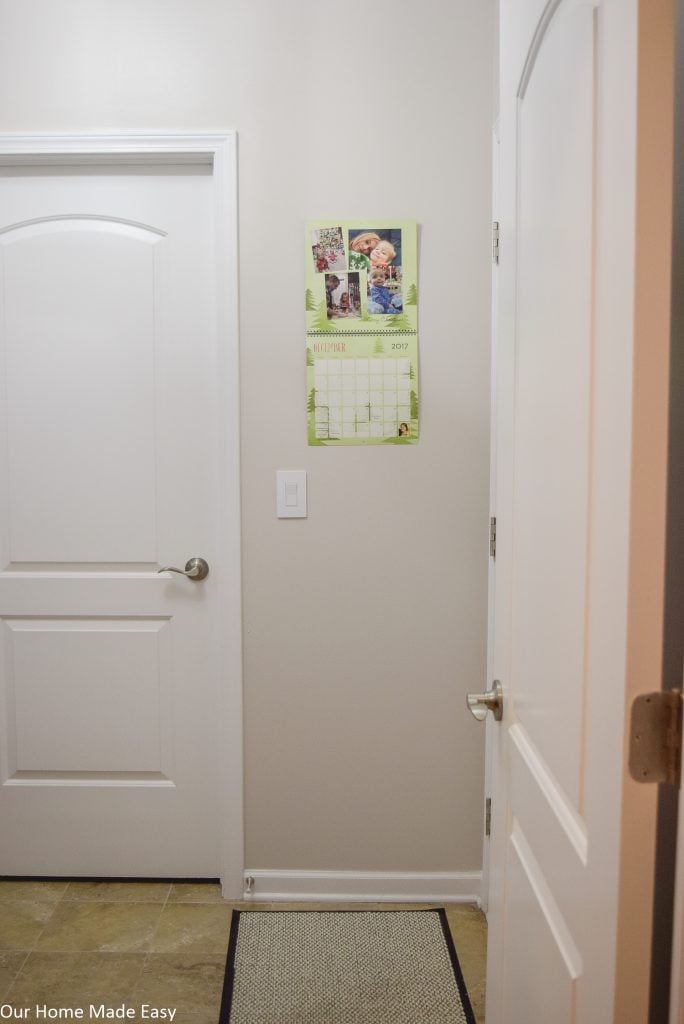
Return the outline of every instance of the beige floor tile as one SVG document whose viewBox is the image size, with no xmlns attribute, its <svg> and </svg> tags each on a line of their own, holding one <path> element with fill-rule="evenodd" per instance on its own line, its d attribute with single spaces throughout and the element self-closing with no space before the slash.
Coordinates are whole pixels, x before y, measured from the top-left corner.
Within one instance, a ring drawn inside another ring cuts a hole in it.
<svg viewBox="0 0 684 1024">
<path fill-rule="evenodd" d="M 0 950 L 32 950 L 46 924 L 53 914 L 58 905 L 51 901 L 18 900 L 13 902 L 8 901 L 0 902 Z"/>
<path fill-rule="evenodd" d="M 90 953 L 51 953 L 33 952 L 26 960 L 7 996 L 7 1001 L 13 1006 L 35 1006 L 43 1003 L 55 1007 L 87 1008 L 90 1004 L 112 1006 L 131 1001 L 128 997 L 142 970 L 146 958 L 146 954 Z"/>
<path fill-rule="evenodd" d="M 63 897 L 65 901 L 120 902 L 165 902 L 172 888 L 171 883 L 121 882 L 71 882 L 66 890 Z"/>
<path fill-rule="evenodd" d="M 175 883 L 171 886 L 171 890 L 168 899 L 170 903 L 224 903 L 221 891 L 221 886 L 208 883 Z"/>
<path fill-rule="evenodd" d="M 226 953 L 227 948 L 232 910 L 229 905 L 210 904 L 200 905 L 194 904 L 168 903 L 163 910 L 157 931 L 150 952 Z"/>
<path fill-rule="evenodd" d="M 447 908 L 447 917 L 468 992 L 478 1024 L 484 1023 L 487 927 L 486 918 L 479 908 L 469 905 L 452 905 Z"/>
<path fill-rule="evenodd" d="M 0 1003 L 5 1002 L 5 995 L 25 960 L 28 954 L 23 951 L 19 952 L 14 952 L 0 953 Z"/>
<path fill-rule="evenodd" d="M 62 898 L 69 884 L 67 881 L 61 882 L 13 881 L 0 881 L 0 903 L 9 901 L 56 902 Z"/>
<path fill-rule="evenodd" d="M 162 904 L 140 903 L 120 903 L 69 902 L 63 901 L 58 906 L 35 947 L 41 951 L 59 951 L 144 952 L 148 951 L 162 912 Z"/>
<path fill-rule="evenodd" d="M 477 1024 L 485 1024 L 485 982 L 483 978 L 479 983 L 467 986 L 472 1008 Z"/>
<path fill-rule="evenodd" d="M 178 1024 L 179 1015 L 213 1015 L 214 1024 L 218 1018 L 222 993 L 226 958 L 225 954 L 199 953 L 180 953 L 151 954 L 147 957 L 143 971 L 133 991 L 131 998 L 134 1005 L 141 1005 L 144 1001 L 154 1006 L 176 1008 L 178 1012 L 173 1024 Z"/>
<path fill-rule="evenodd" d="M 457 943 L 457 950 L 462 969 L 467 982 L 477 983 L 486 976 L 486 954 L 478 951 L 466 948 L 463 944 Z"/>
<path fill-rule="evenodd" d="M 446 914 L 450 921 L 462 923 L 471 922 L 475 922 L 486 927 L 486 917 L 480 908 L 475 905 L 469 904 L 450 904 L 445 906 Z"/>
<path fill-rule="evenodd" d="M 454 918 L 448 915 L 447 918 L 458 953 L 459 959 L 477 963 L 484 963 L 486 956 L 487 930 L 484 915 L 479 919 L 468 919 L 461 917 Z"/>
<path fill-rule="evenodd" d="M 462 956 L 459 956 L 459 961 L 468 992 L 473 993 L 480 987 L 484 987 L 486 975 L 486 963 L 484 959 L 477 961 L 469 960 Z"/>
</svg>

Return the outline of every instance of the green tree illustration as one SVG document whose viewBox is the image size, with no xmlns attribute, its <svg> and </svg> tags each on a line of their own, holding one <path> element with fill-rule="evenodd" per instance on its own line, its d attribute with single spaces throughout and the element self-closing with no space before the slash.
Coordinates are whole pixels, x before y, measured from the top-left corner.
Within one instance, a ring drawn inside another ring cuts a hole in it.
<svg viewBox="0 0 684 1024">
<path fill-rule="evenodd" d="M 317 306 L 315 310 L 316 315 L 313 324 L 313 329 L 317 331 L 326 332 L 331 332 L 336 330 L 335 323 L 327 318 L 327 308 L 326 301 L 322 300 Z"/>
<path fill-rule="evenodd" d="M 307 406 L 307 410 L 309 414 L 314 414 L 316 405 L 315 400 L 316 389 L 312 388 L 309 395 Z"/>
<path fill-rule="evenodd" d="M 374 350 L 374 354 L 384 354 L 384 347 L 383 342 L 381 337 L 377 337 L 375 341 Z"/>
<path fill-rule="evenodd" d="M 311 290 L 307 288 L 305 295 L 305 311 L 315 311 L 315 305 L 314 298 L 313 294 Z"/>
<path fill-rule="evenodd" d="M 415 284 L 411 284 L 408 290 L 407 296 L 405 302 L 406 305 L 417 305 L 417 289 Z"/>
<path fill-rule="evenodd" d="M 415 380 L 416 378 L 416 374 L 414 368 L 413 362 L 411 362 L 410 365 L 410 370 L 409 375 L 411 380 Z"/>
<path fill-rule="evenodd" d="M 388 316 L 386 320 L 386 327 L 398 331 L 413 331 L 413 326 L 411 321 L 406 314 L 398 314 L 394 315 Z"/>
<path fill-rule="evenodd" d="M 306 352 L 306 366 L 314 366 L 314 361 L 313 354 L 310 348 L 307 345 Z"/>
<path fill-rule="evenodd" d="M 412 390 L 410 393 L 410 415 L 412 420 L 418 420 L 418 400 L 416 392 Z"/>
<path fill-rule="evenodd" d="M 308 428 L 308 446 L 315 446 L 320 445 L 325 443 L 324 441 L 316 437 L 316 429 L 315 424 L 312 417 Z"/>
</svg>

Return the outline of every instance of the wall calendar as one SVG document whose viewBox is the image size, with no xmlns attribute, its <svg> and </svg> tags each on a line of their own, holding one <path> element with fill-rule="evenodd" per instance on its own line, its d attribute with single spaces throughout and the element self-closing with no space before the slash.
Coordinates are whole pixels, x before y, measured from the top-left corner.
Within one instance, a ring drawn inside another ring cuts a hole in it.
<svg viewBox="0 0 684 1024">
<path fill-rule="evenodd" d="M 305 301 L 307 341 L 307 416 L 309 445 L 416 444 L 419 436 L 417 304 L 417 230 L 415 221 L 400 220 L 363 222 L 357 221 L 313 221 L 306 224 L 305 267 Z"/>
</svg>

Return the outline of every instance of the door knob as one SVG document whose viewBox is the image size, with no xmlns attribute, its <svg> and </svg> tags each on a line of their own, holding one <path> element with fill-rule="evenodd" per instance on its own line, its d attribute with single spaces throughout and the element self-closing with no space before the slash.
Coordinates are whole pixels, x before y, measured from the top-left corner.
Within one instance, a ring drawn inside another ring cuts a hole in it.
<svg viewBox="0 0 684 1024">
<path fill-rule="evenodd" d="M 496 721 L 501 721 L 503 714 L 503 694 L 500 681 L 494 680 L 492 685 L 492 689 L 482 694 L 467 694 L 466 699 L 468 708 L 475 718 L 480 721 L 484 720 L 488 709 L 492 711 Z"/>
<path fill-rule="evenodd" d="M 205 579 L 209 573 L 209 568 L 208 563 L 202 558 L 196 557 L 190 559 L 186 564 L 184 569 L 168 566 L 160 569 L 157 573 L 169 572 L 173 572 L 184 575 L 194 581 L 199 581 Z"/>
</svg>

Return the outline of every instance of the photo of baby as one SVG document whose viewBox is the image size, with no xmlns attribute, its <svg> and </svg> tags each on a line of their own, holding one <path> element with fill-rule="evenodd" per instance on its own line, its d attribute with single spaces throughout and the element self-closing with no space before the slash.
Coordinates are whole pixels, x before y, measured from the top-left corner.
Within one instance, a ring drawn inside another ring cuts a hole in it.
<svg viewBox="0 0 684 1024">
<path fill-rule="evenodd" d="M 385 267 L 379 263 L 371 266 L 368 272 L 368 288 L 367 311 L 369 315 L 395 315 L 403 312 L 403 301 L 401 287 L 401 267 Z"/>
<path fill-rule="evenodd" d="M 340 274 L 340 275 L 325 273 L 325 280 L 327 319 L 350 318 L 361 318 L 361 298 L 360 277 L 359 273 Z"/>
<path fill-rule="evenodd" d="M 368 270 L 373 266 L 379 266 L 384 270 L 391 264 L 401 265 L 401 229 L 362 229 L 349 229 L 349 247 L 348 260 L 350 269 Z"/>
<path fill-rule="evenodd" d="M 331 228 L 320 228 L 311 231 L 312 253 L 314 269 L 318 273 L 346 269 L 346 255 L 343 234 L 341 226 Z"/>
</svg>

